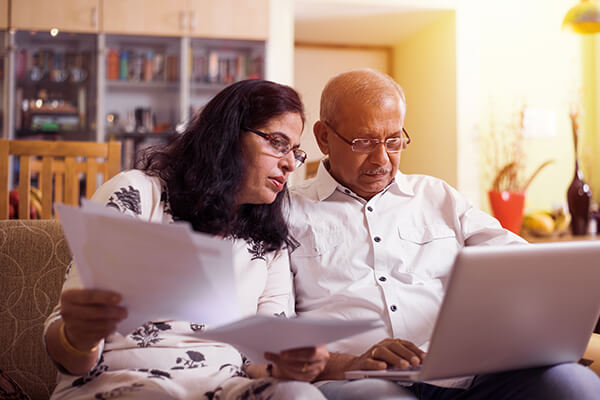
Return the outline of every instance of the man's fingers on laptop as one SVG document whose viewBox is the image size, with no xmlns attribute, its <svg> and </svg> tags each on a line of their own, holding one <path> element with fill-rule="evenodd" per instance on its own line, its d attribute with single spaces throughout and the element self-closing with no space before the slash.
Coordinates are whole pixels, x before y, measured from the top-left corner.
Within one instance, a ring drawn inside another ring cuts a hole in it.
<svg viewBox="0 0 600 400">
<path fill-rule="evenodd" d="M 408 361 L 411 365 L 416 366 L 420 365 L 423 359 L 424 359 L 425 353 L 422 351 L 415 345 L 411 342 L 398 339 L 388 345 L 388 349 L 389 349 L 402 358 Z"/>
<path fill-rule="evenodd" d="M 410 366 L 410 359 L 415 355 L 404 348 L 403 355 L 391 350 L 390 348 L 382 346 L 377 346 L 373 348 L 371 353 L 373 359 L 385 361 L 388 366 L 392 367 L 396 367 L 402 369 L 408 369 Z"/>
<path fill-rule="evenodd" d="M 347 370 L 385 370 L 388 366 L 386 362 L 378 360 L 371 359 L 367 354 L 356 358 L 354 362 L 351 364 Z"/>
</svg>

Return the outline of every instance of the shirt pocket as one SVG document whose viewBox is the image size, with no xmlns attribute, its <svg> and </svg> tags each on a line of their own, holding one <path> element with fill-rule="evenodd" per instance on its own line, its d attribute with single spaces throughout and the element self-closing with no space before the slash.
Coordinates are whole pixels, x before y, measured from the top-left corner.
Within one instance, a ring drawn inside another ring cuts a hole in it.
<svg viewBox="0 0 600 400">
<path fill-rule="evenodd" d="M 445 239 L 456 238 L 456 234 L 452 229 L 445 225 L 438 224 L 434 224 L 419 228 L 404 229 L 399 227 L 398 230 L 399 237 L 403 240 L 422 245 L 438 240 Z"/>
<path fill-rule="evenodd" d="M 425 226 L 409 228 L 399 227 L 398 234 L 400 241 L 400 246 L 406 258 L 406 262 L 405 267 L 407 271 L 425 279 L 440 279 L 445 280 L 452 266 L 457 253 L 460 247 L 456 235 L 455 231 L 446 225 L 440 224 L 433 224 Z"/>
<path fill-rule="evenodd" d="M 338 247 L 343 241 L 340 229 L 330 228 L 313 228 L 307 230 L 302 236 L 296 237 L 300 245 L 294 252 L 294 256 L 301 257 L 319 257 L 330 253 L 334 249 Z"/>
</svg>

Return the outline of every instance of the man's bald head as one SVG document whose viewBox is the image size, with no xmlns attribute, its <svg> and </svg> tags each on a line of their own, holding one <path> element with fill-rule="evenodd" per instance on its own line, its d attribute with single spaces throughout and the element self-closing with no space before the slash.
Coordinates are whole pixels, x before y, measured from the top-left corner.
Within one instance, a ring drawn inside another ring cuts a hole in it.
<svg viewBox="0 0 600 400">
<path fill-rule="evenodd" d="M 406 109 L 405 97 L 402 89 L 392 78 L 387 75 L 371 69 L 358 69 L 342 73 L 330 79 L 326 85 L 322 93 L 320 107 L 320 119 L 333 124 L 337 124 L 336 116 L 339 114 L 340 110 L 345 104 L 359 102 L 366 105 L 380 105 L 391 97 L 399 96 L 403 106 L 402 115 L 405 115 Z"/>
</svg>

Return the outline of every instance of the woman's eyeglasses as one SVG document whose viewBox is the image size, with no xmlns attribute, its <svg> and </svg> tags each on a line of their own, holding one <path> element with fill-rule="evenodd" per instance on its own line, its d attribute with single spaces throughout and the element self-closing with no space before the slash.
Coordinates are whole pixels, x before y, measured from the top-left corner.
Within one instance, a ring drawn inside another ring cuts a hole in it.
<svg viewBox="0 0 600 400">
<path fill-rule="evenodd" d="M 288 138 L 284 135 L 280 133 L 267 133 L 257 130 L 245 127 L 242 129 L 255 134 L 267 140 L 270 144 L 282 157 L 286 155 L 292 150 L 294 157 L 296 161 L 296 168 L 300 167 L 305 161 L 307 157 L 306 153 L 302 150 L 298 148 L 293 148 L 289 142 Z"/>
</svg>

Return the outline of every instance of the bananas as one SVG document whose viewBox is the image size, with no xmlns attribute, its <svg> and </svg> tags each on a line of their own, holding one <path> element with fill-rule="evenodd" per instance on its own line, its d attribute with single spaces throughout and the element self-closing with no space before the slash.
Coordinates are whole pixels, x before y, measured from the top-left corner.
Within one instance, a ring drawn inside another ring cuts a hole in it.
<svg viewBox="0 0 600 400">
<path fill-rule="evenodd" d="M 553 211 L 537 211 L 526 214 L 523 219 L 523 228 L 535 236 L 549 236 L 563 233 L 568 228 L 571 219 L 570 214 L 565 213 L 561 208 Z"/>
</svg>

